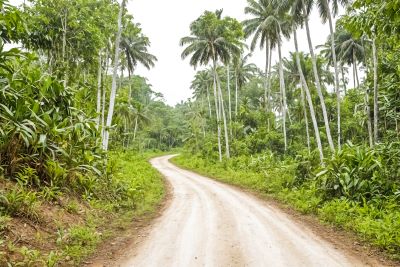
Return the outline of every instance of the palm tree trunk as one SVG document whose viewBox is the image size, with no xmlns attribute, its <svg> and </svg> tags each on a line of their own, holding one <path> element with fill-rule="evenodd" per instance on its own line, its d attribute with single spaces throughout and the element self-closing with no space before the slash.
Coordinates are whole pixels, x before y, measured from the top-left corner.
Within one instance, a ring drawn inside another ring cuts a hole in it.
<svg viewBox="0 0 400 267">
<path fill-rule="evenodd" d="M 216 114 L 217 126 L 218 145 L 219 157 L 219 161 L 222 162 L 222 157 L 221 138 L 220 117 L 219 112 L 218 96 L 217 91 L 217 80 L 216 82 L 217 76 L 217 68 L 215 60 L 213 63 L 213 80 L 214 98 Z"/>
<path fill-rule="evenodd" d="M 356 88 L 356 75 L 355 66 L 353 63 L 353 87 Z"/>
<path fill-rule="evenodd" d="M 320 99 L 323 116 L 326 130 L 326 133 L 329 145 L 331 150 L 334 151 L 335 149 L 331 133 L 328 115 L 324 98 L 322 91 L 322 89 L 318 72 L 316 54 L 315 56 L 314 49 L 312 43 L 310 31 L 309 26 L 309 18 L 307 17 L 305 21 L 308 43 L 311 57 L 312 61 L 313 70 L 316 86 L 318 95 Z M 308 14 L 307 13 L 304 6 L 303 9 L 304 14 Z"/>
<path fill-rule="evenodd" d="M 135 122 L 134 131 L 133 141 L 137 140 L 136 139 L 136 137 L 138 126 L 138 114 L 135 118 Z"/>
<path fill-rule="evenodd" d="M 232 113 L 231 102 L 231 98 L 230 81 L 230 64 L 227 64 L 227 84 L 228 94 L 229 110 L 228 108 L 229 114 L 229 119 L 231 122 L 232 118 Z"/>
<path fill-rule="evenodd" d="M 96 121 L 96 129 L 99 130 L 100 124 L 100 119 L 102 95 L 101 89 L 102 79 L 102 62 L 101 51 L 99 51 L 99 58 L 98 65 L 99 63 L 98 72 L 98 79 L 97 98 L 97 103 L 96 112 L 97 116 Z"/>
<path fill-rule="evenodd" d="M 286 93 L 283 68 L 282 60 L 281 47 L 281 43 L 280 41 L 278 45 L 279 63 L 279 69 L 280 83 L 280 87 L 282 98 L 282 106 L 283 128 L 284 141 L 285 151 L 286 151 L 288 147 L 287 140 L 286 119 L 286 112 L 287 106 Z"/>
<path fill-rule="evenodd" d="M 231 158 L 230 157 L 229 135 L 228 132 L 227 120 L 225 112 L 225 108 L 224 103 L 220 80 L 218 74 L 219 73 L 216 73 L 218 90 L 220 103 L 222 117 L 223 119 L 224 128 L 225 140 L 226 151 L 225 151 L 227 159 Z"/>
<path fill-rule="evenodd" d="M 238 102 L 239 98 L 238 93 L 239 95 L 238 84 L 238 77 L 237 72 L 236 70 L 235 81 L 235 118 L 237 121 L 238 111 Z"/>
<path fill-rule="evenodd" d="M 335 73 L 335 85 L 337 100 L 337 124 L 338 146 L 338 150 L 341 150 L 341 98 L 339 85 L 340 81 L 339 76 L 339 71 L 336 54 L 335 44 L 335 40 L 333 24 L 333 20 L 329 5 L 328 0 L 325 0 L 325 2 L 327 10 L 329 26 L 330 29 L 331 47 L 333 61 Z"/>
<path fill-rule="evenodd" d="M 300 84 L 301 94 L 301 100 L 303 108 L 304 118 L 306 127 L 307 145 L 309 154 L 311 153 L 310 140 L 309 127 L 307 111 L 305 99 L 304 91 L 302 83 Z"/>
<path fill-rule="evenodd" d="M 68 12 L 69 11 L 65 10 L 64 18 L 61 18 L 61 22 L 63 30 L 62 41 L 62 56 L 63 64 L 66 65 L 66 46 L 67 42 L 66 38 L 67 32 L 67 22 Z M 67 85 L 67 73 L 68 73 L 66 69 L 64 69 L 65 73 L 64 75 L 64 79 L 63 84 L 65 88 Z"/>
<path fill-rule="evenodd" d="M 268 82 L 269 76 L 269 61 L 270 63 L 269 56 L 269 52 L 270 47 L 269 44 L 269 40 L 266 38 L 265 44 L 266 56 L 265 74 L 265 87 L 264 98 L 264 102 L 266 110 L 268 110 L 269 102 L 268 96 L 269 86 Z"/>
<path fill-rule="evenodd" d="M 376 38 L 377 37 L 373 36 L 372 44 L 373 52 L 373 61 L 374 81 L 374 141 L 375 145 L 378 142 L 379 138 L 379 131 L 378 126 L 379 120 L 379 116 L 378 95 L 378 61 L 376 43 Z"/>
<path fill-rule="evenodd" d="M 106 87 L 108 72 L 108 49 L 106 50 L 105 61 L 105 75 L 103 75 L 102 94 L 103 94 L 102 98 L 102 102 L 101 121 L 101 133 L 102 141 L 104 140 L 105 126 L 105 118 L 106 100 Z"/>
<path fill-rule="evenodd" d="M 114 109 L 115 101 L 117 86 L 117 81 L 118 69 L 120 50 L 120 44 L 122 29 L 122 15 L 126 0 L 122 0 L 118 16 L 118 29 L 116 38 L 115 43 L 115 49 L 114 62 L 112 82 L 110 98 L 110 102 L 109 109 L 107 116 L 106 126 L 105 133 L 105 137 L 103 141 L 103 148 L 106 152 L 108 150 L 109 138 L 109 127 L 111 127 L 112 123 Z"/>
<path fill-rule="evenodd" d="M 296 52 L 296 60 L 297 66 L 300 76 L 301 81 L 305 92 L 309 108 L 312 121 L 316 139 L 317 145 L 319 151 L 321 164 L 323 163 L 324 158 L 321 140 L 317 121 L 314 108 L 310 91 L 306 80 L 302 69 L 299 53 L 296 28 L 295 30 L 294 28 L 294 40 Z"/>
<path fill-rule="evenodd" d="M 344 71 L 344 67 L 345 66 L 341 65 L 341 72 L 343 85 L 345 96 L 347 93 L 347 87 L 345 77 Z"/>
<path fill-rule="evenodd" d="M 355 77 L 355 79 L 357 83 L 357 87 L 358 89 L 360 85 L 359 81 L 357 64 L 357 60 L 356 55 L 354 49 L 353 50 L 353 62 Z"/>
<path fill-rule="evenodd" d="M 207 89 L 207 94 L 208 106 L 210 118 L 212 118 L 212 114 L 211 103 L 210 98 L 209 87 L 207 84 L 206 91 Z"/>
<path fill-rule="evenodd" d="M 227 67 L 227 79 L 228 97 L 228 102 L 229 106 L 228 110 L 229 114 L 229 126 L 230 136 L 232 136 L 232 112 L 231 97 L 230 80 L 230 65 L 228 62 Z"/>
</svg>

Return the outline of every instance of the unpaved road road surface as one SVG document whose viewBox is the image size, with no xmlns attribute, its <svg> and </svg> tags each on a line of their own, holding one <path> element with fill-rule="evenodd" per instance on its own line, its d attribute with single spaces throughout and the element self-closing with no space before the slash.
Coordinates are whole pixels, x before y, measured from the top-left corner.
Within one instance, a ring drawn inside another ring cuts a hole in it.
<svg viewBox="0 0 400 267">
<path fill-rule="evenodd" d="M 173 156 L 166 156 L 154 159 L 150 162 L 168 179 L 172 186 L 173 194 L 170 204 L 161 217 L 157 219 L 153 226 L 127 259 L 122 262 L 120 266 L 156 267 L 235 266 L 263 266 L 280 267 L 315 266 L 319 267 L 328 266 L 367 266 L 362 261 L 336 248 L 311 232 L 307 227 L 293 221 L 285 213 L 263 201 L 237 189 L 175 166 L 167 161 Z"/>
</svg>

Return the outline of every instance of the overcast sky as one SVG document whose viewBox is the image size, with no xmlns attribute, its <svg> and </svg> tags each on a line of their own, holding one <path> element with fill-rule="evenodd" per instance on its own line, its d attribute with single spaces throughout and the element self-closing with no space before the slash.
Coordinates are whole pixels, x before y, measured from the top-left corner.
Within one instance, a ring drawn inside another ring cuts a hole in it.
<svg viewBox="0 0 400 267">
<path fill-rule="evenodd" d="M 246 0 L 170 0 L 166 1 L 160 0 L 128 0 L 128 7 L 129 13 L 133 15 L 136 22 L 139 22 L 142 26 L 144 34 L 150 38 L 151 42 L 150 52 L 158 57 L 158 61 L 155 67 L 149 71 L 139 66 L 135 73 L 147 77 L 154 90 L 163 94 L 168 104 L 173 105 L 191 97 L 190 83 L 192 80 L 195 72 L 193 68 L 189 66 L 188 60 L 182 61 L 180 56 L 183 48 L 179 46 L 179 41 L 181 37 L 189 35 L 189 27 L 190 23 L 200 16 L 206 10 L 212 11 L 223 8 L 224 15 L 234 17 L 241 21 L 245 19 L 244 9 L 246 5 Z M 314 11 L 310 21 L 310 25 L 314 47 L 325 42 L 329 33 L 329 29 L 328 25 L 322 25 L 317 12 Z M 257 50 L 253 54 L 251 61 L 263 69 L 265 64 L 265 53 Z M 299 46 L 300 50 L 308 52 L 307 38 L 304 30 L 298 32 Z M 287 56 L 290 51 L 294 51 L 294 47 L 292 39 L 285 42 L 283 49 L 283 56 Z M 23 2 L 23 0 L 12 0 L 9 2 L 16 5 Z"/>
<path fill-rule="evenodd" d="M 149 37 L 152 43 L 150 51 L 158 57 L 158 61 L 155 68 L 148 71 L 140 67 L 137 69 L 136 74 L 142 75 L 148 78 L 155 91 L 161 92 L 164 96 L 169 105 L 173 105 L 192 96 L 189 88 L 195 72 L 193 68 L 189 65 L 188 60 L 182 61 L 180 56 L 182 49 L 179 45 L 180 38 L 189 34 L 189 25 L 193 21 L 205 10 L 212 11 L 223 8 L 224 15 L 234 17 L 241 21 L 245 19 L 244 9 L 246 5 L 246 0 L 171 0 L 167 1 L 153 0 L 130 0 L 128 6 L 129 12 L 134 15 L 136 21 L 142 24 L 143 33 Z M 322 25 L 317 12 L 314 12 L 310 21 L 313 43 L 314 47 L 325 42 L 329 33 L 329 25 Z M 264 70 L 265 63 L 265 53 L 256 50 L 251 60 Z M 304 51 L 308 51 L 307 41 L 305 31 L 299 31 L 299 48 Z M 285 42 L 283 49 L 283 56 L 287 56 L 290 51 L 294 51 L 293 40 Z"/>
</svg>

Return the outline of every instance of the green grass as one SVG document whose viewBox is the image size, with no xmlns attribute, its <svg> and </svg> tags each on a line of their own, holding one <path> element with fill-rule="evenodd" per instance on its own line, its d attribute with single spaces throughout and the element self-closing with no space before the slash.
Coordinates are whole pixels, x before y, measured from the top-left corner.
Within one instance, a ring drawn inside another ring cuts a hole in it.
<svg viewBox="0 0 400 267">
<path fill-rule="evenodd" d="M 251 190 L 258 193 L 278 200 L 305 214 L 313 214 L 323 221 L 354 232 L 363 240 L 375 246 L 388 252 L 389 256 L 396 260 L 400 260 L 400 208 L 395 198 L 379 199 L 375 203 L 371 202 L 362 204 L 343 198 L 337 199 L 325 200 L 319 189 L 313 181 L 307 181 L 300 185 L 295 186 L 295 164 L 288 162 L 276 162 L 271 158 L 248 158 L 244 157 L 232 159 L 228 162 L 214 162 L 184 153 L 171 160 L 180 167 L 193 170 L 199 173 L 227 183 Z"/>
</svg>

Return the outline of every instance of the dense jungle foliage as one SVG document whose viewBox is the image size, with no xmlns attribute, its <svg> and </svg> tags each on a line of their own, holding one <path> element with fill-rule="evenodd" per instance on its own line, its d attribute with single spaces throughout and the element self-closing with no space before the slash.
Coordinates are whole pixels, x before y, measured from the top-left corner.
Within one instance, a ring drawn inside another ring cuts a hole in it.
<svg viewBox="0 0 400 267">
<path fill-rule="evenodd" d="M 190 25 L 191 36 L 182 38 L 181 43 L 184 47 L 182 58 L 189 57 L 191 66 L 202 67 L 193 78 L 192 87 L 195 97 L 185 105 L 191 106 L 192 119 L 190 127 L 192 134 L 185 144 L 186 152 L 174 161 L 182 166 L 193 169 L 225 181 L 275 196 L 304 212 L 317 213 L 322 219 L 357 232 L 363 238 L 390 252 L 397 259 L 400 254 L 399 216 L 400 194 L 400 156 L 398 88 L 399 79 L 398 62 L 400 54 L 398 49 L 399 1 L 298 1 L 248 0 L 245 12 L 248 19 L 242 22 L 242 27 L 234 28 L 229 25 L 230 18 L 224 17 L 222 11 L 206 12 Z M 322 22 L 331 33 L 325 44 L 313 44 L 309 24 L 311 12 L 319 12 Z M 259 47 L 265 51 L 266 59 L 265 69 L 261 70 L 249 61 L 252 52 Z M 305 29 L 308 37 L 308 52 L 298 51 L 298 29 Z M 285 40 L 293 42 L 293 50 L 287 58 L 282 56 L 282 45 Z M 250 41 L 249 48 L 244 45 L 246 39 Z M 342 15 L 338 16 L 343 7 Z"/>
<path fill-rule="evenodd" d="M 77 265 L 101 239 L 97 233 L 97 226 L 107 221 L 98 219 L 129 210 L 152 210 L 163 197 L 163 185 L 160 177 L 145 161 L 149 158 L 139 154 L 151 150 L 167 151 L 183 147 L 185 152 L 175 162 L 228 182 L 272 195 L 304 212 L 317 214 L 324 220 L 354 231 L 366 240 L 387 251 L 394 257 L 400 258 L 400 130 L 399 91 L 400 79 L 399 58 L 400 1 L 356 0 L 247 0 L 245 22 L 226 16 L 222 10 L 206 11 L 189 26 L 190 35 L 181 39 L 182 55 L 197 70 L 192 83 L 193 97 L 171 108 L 146 78 L 134 74 L 138 64 L 151 69 L 158 60 L 150 51 L 150 41 L 132 15 L 128 14 L 125 0 L 31 0 L 16 8 L 6 0 L 0 1 L 0 262 L 55 266 L 59 261 Z M 43 254 L 14 242 L 12 225 L 29 220 L 44 226 L 48 222 L 41 211 L 57 204 L 64 213 L 79 215 L 81 210 L 86 210 L 84 221 L 65 230 L 66 225 L 53 226 L 57 233 L 55 249 L 46 247 Z M 316 11 L 330 34 L 325 44 L 313 44 L 309 20 Z M 260 48 L 266 56 L 263 69 L 251 63 L 252 52 Z M 308 51 L 300 51 L 297 35 L 300 29 L 306 30 Z M 282 54 L 283 41 L 293 42 L 293 49 L 287 57 Z"/>
<path fill-rule="evenodd" d="M 148 155 L 139 155 L 131 151 L 169 150 L 182 144 L 180 133 L 184 128 L 180 126 L 182 120 L 172 107 L 166 105 L 162 95 L 153 91 L 147 79 L 133 74 L 138 63 L 150 69 L 158 59 L 147 50 L 151 43 L 132 16 L 127 13 L 125 0 L 120 4 L 114 0 L 72 1 L 46 0 L 30 1 L 17 8 L 4 0 L 0 0 L 0 216 L 0 266 L 54 266 L 60 263 L 68 265 L 79 265 L 80 261 L 94 250 L 99 241 L 110 235 L 100 233 L 102 227 L 111 227 L 107 219 L 126 224 L 134 217 L 155 209 L 164 196 L 164 186 L 160 176 L 148 163 Z"/>
</svg>

